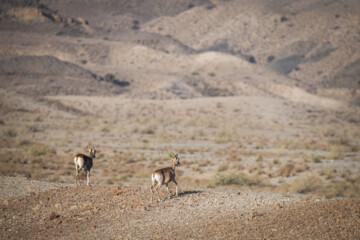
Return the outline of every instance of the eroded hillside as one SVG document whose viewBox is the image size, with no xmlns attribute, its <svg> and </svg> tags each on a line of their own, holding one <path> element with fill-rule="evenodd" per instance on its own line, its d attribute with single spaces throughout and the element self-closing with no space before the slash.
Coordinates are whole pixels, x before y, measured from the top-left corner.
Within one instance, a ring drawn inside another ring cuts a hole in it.
<svg viewBox="0 0 360 240">
<path fill-rule="evenodd" d="M 356 1 L 348 1 L 344 3 L 337 1 L 301 1 L 296 3 L 285 1 L 180 1 L 172 2 L 159 0 L 149 3 L 138 1 L 63 2 L 43 1 L 31 1 L 3 2 L 1 16 L 2 42 L 0 51 L 4 57 L 15 56 L 52 56 L 60 60 L 79 65 L 95 74 L 103 77 L 109 73 L 114 74 L 117 79 L 128 83 L 126 91 L 119 89 L 112 94 L 126 93 L 126 97 L 137 97 L 158 99 L 179 98 L 190 98 L 202 96 L 227 96 L 246 95 L 247 91 L 236 85 L 251 85 L 262 90 L 275 89 L 271 84 L 279 82 L 287 86 L 296 87 L 311 94 L 357 104 L 359 96 L 359 30 L 359 7 Z M 282 94 L 277 91 L 269 91 L 273 94 L 288 98 L 289 94 Z M 101 88 L 107 88 L 107 84 L 97 88 L 99 92 L 94 94 L 103 95 Z M 209 55 L 202 54 L 210 51 L 222 53 Z M 60 92 L 50 91 L 44 94 L 56 94 Z M 76 94 L 73 90 L 65 94 Z M 153 87 L 149 93 L 149 84 Z M 307 99 L 307 94 L 300 98 Z M 68 85 L 66 81 L 60 84 Z"/>
</svg>

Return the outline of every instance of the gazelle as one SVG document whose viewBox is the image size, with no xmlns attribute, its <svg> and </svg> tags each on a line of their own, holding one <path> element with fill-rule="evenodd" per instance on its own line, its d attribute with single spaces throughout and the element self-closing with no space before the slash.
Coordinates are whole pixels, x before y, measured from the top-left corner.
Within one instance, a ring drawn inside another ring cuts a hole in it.
<svg viewBox="0 0 360 240">
<path fill-rule="evenodd" d="M 177 183 L 175 179 L 175 168 L 176 166 L 180 166 L 180 162 L 178 156 L 178 154 L 172 154 L 171 152 L 170 157 L 172 162 L 172 166 L 170 167 L 159 169 L 153 172 L 151 178 L 152 182 L 151 191 L 151 199 L 150 201 L 152 204 L 153 200 L 153 196 L 154 190 L 157 190 L 158 192 L 159 201 L 161 201 L 160 198 L 160 190 L 162 185 L 165 184 L 167 188 L 167 192 L 169 193 L 169 190 L 168 183 L 172 181 L 175 183 L 176 187 L 176 196 L 178 196 L 178 192 Z M 170 195 L 169 198 L 170 200 Z"/>
<path fill-rule="evenodd" d="M 88 146 L 88 152 L 89 150 L 90 157 L 83 154 L 76 154 L 74 161 L 76 169 L 76 182 L 77 186 L 79 184 L 78 181 L 79 174 L 82 168 L 85 172 L 86 170 L 87 178 L 87 185 L 90 185 L 90 171 L 93 165 L 93 158 L 95 158 L 96 151 L 94 146 L 90 148 Z"/>
</svg>

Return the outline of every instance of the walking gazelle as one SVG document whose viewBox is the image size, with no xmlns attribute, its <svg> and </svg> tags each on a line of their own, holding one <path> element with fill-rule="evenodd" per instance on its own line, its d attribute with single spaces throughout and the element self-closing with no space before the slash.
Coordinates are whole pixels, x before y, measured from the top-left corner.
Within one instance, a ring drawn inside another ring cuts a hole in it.
<svg viewBox="0 0 360 240">
<path fill-rule="evenodd" d="M 152 204 L 153 200 L 153 196 L 154 190 L 157 190 L 158 194 L 158 198 L 160 202 L 160 189 L 163 184 L 165 184 L 167 188 L 167 192 L 169 193 L 169 190 L 168 183 L 172 181 L 175 183 L 176 187 L 176 196 L 178 196 L 178 192 L 177 183 L 175 179 L 175 168 L 176 166 L 180 166 L 180 162 L 177 154 L 170 153 L 170 157 L 172 162 L 172 166 L 160 169 L 157 170 L 153 172 L 151 178 L 152 182 L 151 191 L 151 199 L 150 201 Z M 169 198 L 170 200 L 170 195 Z"/>
<path fill-rule="evenodd" d="M 90 157 L 83 154 L 76 154 L 74 161 L 76 169 L 76 185 L 80 184 L 79 183 L 78 180 L 79 174 L 82 168 L 85 172 L 86 170 L 87 178 L 87 184 L 89 187 L 90 183 L 90 171 L 93 165 L 93 158 L 97 157 L 96 156 L 96 151 L 94 146 L 90 148 L 88 146 L 88 149 Z"/>
</svg>

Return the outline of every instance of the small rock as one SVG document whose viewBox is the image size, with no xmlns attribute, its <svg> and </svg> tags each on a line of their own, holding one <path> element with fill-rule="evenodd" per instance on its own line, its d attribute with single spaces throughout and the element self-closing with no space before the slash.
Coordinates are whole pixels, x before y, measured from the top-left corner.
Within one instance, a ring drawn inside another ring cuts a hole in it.
<svg viewBox="0 0 360 240">
<path fill-rule="evenodd" d="M 3 202 L 4 205 L 7 206 L 8 206 L 9 202 L 6 198 Z"/>
<path fill-rule="evenodd" d="M 78 208 L 76 205 L 74 205 L 70 207 L 70 210 L 74 210 Z"/>
<path fill-rule="evenodd" d="M 60 217 L 59 215 L 58 215 L 54 212 L 52 212 L 46 219 L 45 217 L 45 221 L 48 221 L 53 220 Z"/>
<path fill-rule="evenodd" d="M 39 210 L 41 206 L 42 205 L 38 204 L 33 208 L 32 208 L 34 211 Z"/>
</svg>

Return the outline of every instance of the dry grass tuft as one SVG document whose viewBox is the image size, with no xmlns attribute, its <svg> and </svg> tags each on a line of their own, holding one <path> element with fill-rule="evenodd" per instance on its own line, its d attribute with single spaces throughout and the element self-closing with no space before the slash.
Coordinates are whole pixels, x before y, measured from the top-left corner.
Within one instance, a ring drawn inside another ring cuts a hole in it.
<svg viewBox="0 0 360 240">
<path fill-rule="evenodd" d="M 283 166 L 277 171 L 279 176 L 288 177 L 292 175 L 294 171 L 295 167 L 296 166 L 292 163 L 287 163 Z"/>
<path fill-rule="evenodd" d="M 218 172 L 222 172 L 227 170 L 229 167 L 227 164 L 222 164 L 224 165 L 220 165 L 217 169 Z"/>
<path fill-rule="evenodd" d="M 15 129 L 11 128 L 7 129 L 3 130 L 3 131 L 2 135 L 6 138 L 15 138 L 18 134 L 18 133 Z"/>
<path fill-rule="evenodd" d="M 301 176 L 292 181 L 288 183 L 285 183 L 285 190 L 289 192 L 296 193 L 300 193 L 304 194 L 308 193 L 312 193 L 320 189 L 323 183 L 319 177 L 315 175 L 307 174 L 308 175 Z"/>
<path fill-rule="evenodd" d="M 29 155 L 35 157 L 43 156 L 48 155 L 56 155 L 56 151 L 54 148 L 41 144 L 30 144 L 32 145 L 27 145 L 25 148 L 25 152 Z"/>
<path fill-rule="evenodd" d="M 258 179 L 249 177 L 243 174 L 239 174 L 231 173 L 225 174 L 217 173 L 217 174 L 213 176 L 210 182 L 215 185 L 218 186 L 230 185 L 247 186 L 259 185 L 262 182 Z"/>
</svg>

